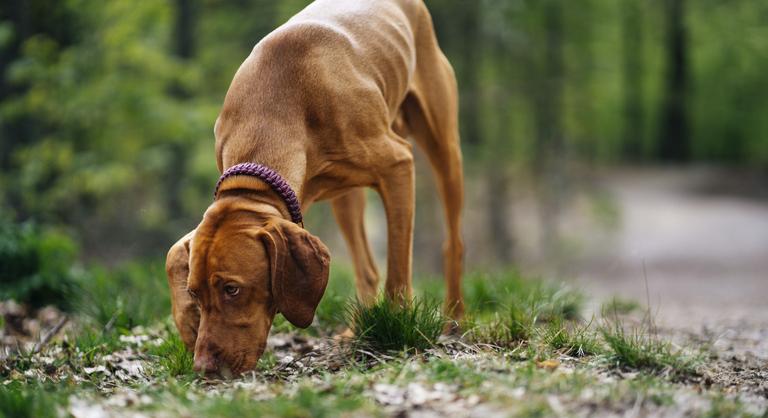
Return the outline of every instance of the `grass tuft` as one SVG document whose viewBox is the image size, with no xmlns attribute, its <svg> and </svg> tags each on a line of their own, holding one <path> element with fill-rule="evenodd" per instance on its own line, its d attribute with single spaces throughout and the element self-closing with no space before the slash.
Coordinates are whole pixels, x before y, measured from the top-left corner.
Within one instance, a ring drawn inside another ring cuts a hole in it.
<svg viewBox="0 0 768 418">
<path fill-rule="evenodd" d="M 508 347 L 518 345 L 529 340 L 532 336 L 535 330 L 535 326 L 537 319 L 537 310 L 534 304 L 527 306 L 513 305 L 508 308 L 505 314 L 496 313 L 491 318 L 484 321 L 480 321 L 475 318 L 469 318 L 464 321 L 463 327 L 467 329 L 467 337 L 472 341 L 476 343 L 490 344 L 502 347 Z"/>
<path fill-rule="evenodd" d="M 194 375 L 193 367 L 194 365 L 193 355 L 187 349 L 180 337 L 176 332 L 170 332 L 168 337 L 158 346 L 152 348 L 148 353 L 159 357 L 159 363 L 162 369 L 166 374 L 174 377 L 179 376 Z"/>
<path fill-rule="evenodd" d="M 648 334 L 647 329 L 631 329 L 626 331 L 621 321 L 614 320 L 607 323 L 600 328 L 600 332 L 609 349 L 609 357 L 617 366 L 631 369 L 648 371 L 656 373 L 668 373 L 677 377 L 695 374 L 696 361 L 679 350 L 675 351 L 670 343 Z"/>
<path fill-rule="evenodd" d="M 603 350 L 596 336 L 590 329 L 590 324 L 582 326 L 570 326 L 560 321 L 553 321 L 547 325 L 543 333 L 543 342 L 551 348 L 563 354 L 575 357 L 583 357 L 601 353 Z"/>
<path fill-rule="evenodd" d="M 348 325 L 354 330 L 358 341 L 368 348 L 381 352 L 388 351 L 396 351 L 425 350 L 434 346 L 442 331 L 445 320 L 439 309 L 440 303 L 433 299 L 416 298 L 405 307 L 382 296 L 371 306 L 365 306 L 359 303 L 350 303 L 346 309 Z"/>
</svg>

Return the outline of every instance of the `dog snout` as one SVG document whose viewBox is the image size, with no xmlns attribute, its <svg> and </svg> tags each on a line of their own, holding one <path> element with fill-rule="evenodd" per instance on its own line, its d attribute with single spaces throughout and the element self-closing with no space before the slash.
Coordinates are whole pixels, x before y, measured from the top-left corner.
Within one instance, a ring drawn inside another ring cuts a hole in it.
<svg viewBox="0 0 768 418">
<path fill-rule="evenodd" d="M 199 373 L 210 374 L 215 374 L 219 372 L 221 363 L 218 355 L 219 351 L 214 345 L 210 337 L 204 333 L 198 339 L 194 352 L 194 370 Z"/>
<path fill-rule="evenodd" d="M 207 351 L 196 352 L 194 358 L 194 368 L 195 372 L 207 374 L 217 373 L 219 368 L 219 364 L 218 360 L 215 355 L 206 350 Z"/>
</svg>

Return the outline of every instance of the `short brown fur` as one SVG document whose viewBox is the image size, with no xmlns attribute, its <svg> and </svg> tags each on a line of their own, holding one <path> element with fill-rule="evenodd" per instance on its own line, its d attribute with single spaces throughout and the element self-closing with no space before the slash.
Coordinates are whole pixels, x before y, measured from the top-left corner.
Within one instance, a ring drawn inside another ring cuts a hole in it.
<svg viewBox="0 0 768 418">
<path fill-rule="evenodd" d="M 438 46 L 429 14 L 422 0 L 318 0 L 259 42 L 234 76 L 215 126 L 217 164 L 220 171 L 239 163 L 255 162 L 268 166 L 284 177 L 298 195 L 304 212 L 316 201 L 329 199 L 355 264 L 358 299 L 369 304 L 376 298 L 379 277 L 366 236 L 363 220 L 366 187 L 375 189 L 382 199 L 387 217 L 388 241 L 386 296 L 403 301 L 410 300 L 414 206 L 414 173 L 412 147 L 405 137 L 412 137 L 430 159 L 445 210 L 448 237 L 445 244 L 446 314 L 457 320 L 463 315 L 461 280 L 463 245 L 460 238 L 463 197 L 462 163 L 459 144 L 457 88 L 452 68 Z M 262 354 L 275 313 L 280 312 L 296 326 L 308 327 L 328 279 L 328 251 L 321 241 L 291 222 L 285 203 L 264 183 L 252 177 L 236 176 L 223 182 L 218 198 L 208 209 L 200 225 L 174 245 L 168 253 L 167 268 L 174 320 L 186 345 L 195 352 L 195 369 L 206 372 L 227 370 L 236 374 L 253 368 Z"/>
</svg>

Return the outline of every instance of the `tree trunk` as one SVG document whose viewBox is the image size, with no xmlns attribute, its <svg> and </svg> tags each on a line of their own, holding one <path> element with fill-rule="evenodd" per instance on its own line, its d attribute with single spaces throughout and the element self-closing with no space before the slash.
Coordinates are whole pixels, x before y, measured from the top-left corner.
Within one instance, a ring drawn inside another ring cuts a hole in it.
<svg viewBox="0 0 768 418">
<path fill-rule="evenodd" d="M 690 159 L 690 145 L 688 116 L 686 110 L 689 82 L 687 45 L 687 32 L 685 24 L 685 0 L 666 0 L 666 47 L 667 63 L 664 100 L 659 141 L 659 157 L 666 161 L 684 162 Z"/>
<path fill-rule="evenodd" d="M 19 0 L 4 3 L 0 11 L 0 21 L 7 20 L 13 29 L 14 35 L 8 45 L 0 50 L 0 101 L 4 101 L 13 94 L 23 90 L 23 87 L 16 87 L 7 82 L 7 70 L 21 55 L 21 45 L 31 35 L 30 10 L 29 0 Z M 29 128 L 31 124 L 27 119 L 18 119 L 11 121 L 0 121 L 0 170 L 5 172 L 10 169 L 12 153 L 15 147 L 29 137 Z"/>
<path fill-rule="evenodd" d="M 174 32 L 173 54 L 184 61 L 190 61 L 194 56 L 196 51 L 195 44 L 195 33 L 197 13 L 197 0 L 176 0 Z M 170 219 L 177 218 L 183 211 L 183 207 L 181 194 L 182 190 L 183 176 L 178 175 L 179 172 L 186 172 L 186 167 L 189 154 L 188 145 L 183 138 L 169 142 L 171 161 L 169 168 L 171 172 L 166 176 L 165 187 L 167 199 L 166 206 Z M 171 87 L 172 94 L 182 100 L 188 99 L 191 95 L 186 87 L 177 83 Z"/>
<path fill-rule="evenodd" d="M 176 10 L 174 34 L 175 36 L 175 55 L 181 58 L 186 59 L 193 58 L 195 51 L 195 38 L 194 34 L 196 21 L 196 0 L 176 0 Z"/>
<path fill-rule="evenodd" d="M 488 214 L 487 218 L 488 237 L 490 237 L 494 262 L 502 266 L 506 266 L 512 263 L 514 258 L 514 240 L 512 235 L 510 218 L 511 214 L 510 207 L 510 182 L 504 165 L 491 160 L 487 166 L 486 181 L 488 189 L 486 194 L 488 198 L 487 206 Z"/>
<path fill-rule="evenodd" d="M 479 147 L 482 141 L 480 132 L 479 117 L 479 69 L 478 60 L 480 56 L 480 2 L 472 1 L 467 3 L 460 15 L 459 24 L 462 29 L 462 37 L 458 40 L 461 47 L 461 70 L 459 74 L 458 81 L 461 93 L 461 99 L 463 114 L 461 119 L 462 141 L 475 148 Z"/>
<path fill-rule="evenodd" d="M 539 184 L 539 209 L 541 229 L 541 253 L 546 257 L 556 255 L 559 232 L 560 201 L 564 188 L 563 182 L 564 142 L 562 129 L 563 117 L 563 81 L 565 73 L 563 51 L 563 12 L 560 0 L 546 0 L 544 4 L 544 20 L 545 42 L 543 65 L 543 76 L 539 85 L 539 91 L 535 92 L 535 113 L 537 137 L 537 149 L 534 168 Z"/>
<path fill-rule="evenodd" d="M 486 165 L 485 178 L 487 202 L 487 233 L 492 248 L 491 255 L 495 264 L 507 266 L 513 263 L 515 254 L 515 244 L 513 231 L 511 197 L 511 180 L 509 168 L 509 145 L 511 138 L 512 127 L 508 116 L 513 84 L 507 75 L 512 74 L 518 62 L 506 48 L 501 39 L 485 39 L 486 43 L 492 46 L 490 57 L 498 66 L 493 85 L 496 90 L 490 90 L 490 100 L 483 101 L 487 106 L 481 109 L 481 113 L 492 115 L 493 120 L 487 133 L 489 137 L 485 146 L 484 161 Z"/>
<path fill-rule="evenodd" d="M 624 119 L 622 151 L 625 158 L 631 161 L 640 159 L 642 150 L 644 119 L 643 88 L 643 29 L 641 7 L 637 0 L 623 0 L 622 14 L 623 78 L 623 107 Z"/>
</svg>

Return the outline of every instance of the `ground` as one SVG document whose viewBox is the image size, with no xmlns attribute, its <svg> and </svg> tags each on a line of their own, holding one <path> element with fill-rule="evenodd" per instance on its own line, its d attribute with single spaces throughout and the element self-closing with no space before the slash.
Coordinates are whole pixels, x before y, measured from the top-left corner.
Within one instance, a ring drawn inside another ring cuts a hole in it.
<svg viewBox="0 0 768 418">
<path fill-rule="evenodd" d="M 764 335 L 686 333 L 657 326 L 636 302 L 616 298 L 605 303 L 597 317 L 583 317 L 582 294 L 554 285 L 545 285 L 510 273 L 497 277 L 475 274 L 468 282 L 468 297 L 478 306 L 489 307 L 475 311 L 475 317 L 465 323 L 462 337 L 438 337 L 417 312 L 413 324 L 431 336 L 417 349 L 383 351 L 375 335 L 347 341 L 332 338 L 344 325 L 341 319 L 318 321 L 307 331 L 297 330 L 279 320 L 269 340 L 269 349 L 255 372 L 233 380 L 204 379 L 191 372 L 191 357 L 182 346 L 169 319 L 123 331 L 90 334 L 73 319 L 35 353 L 39 339 L 5 334 L 6 353 L 16 352 L 5 359 L 0 370 L 4 392 L 0 396 L 0 406 L 5 416 L 301 416 L 485 416 L 765 416 L 768 406 L 768 373 L 763 359 L 734 348 L 747 340 L 764 341 Z M 41 330 L 43 337 L 63 321 L 64 315 L 52 307 L 20 318 L 20 331 Z M 12 318 L 24 308 L 6 302 L 1 306 L 6 318 Z M 371 329 L 381 318 L 366 319 Z M 500 285 L 488 288 L 489 280 Z M 519 307 L 507 311 L 506 305 Z"/>
<path fill-rule="evenodd" d="M 610 238 L 588 243 L 572 261 L 566 286 L 531 280 L 514 273 L 468 275 L 465 288 L 471 315 L 459 337 L 430 337 L 419 349 L 382 350 L 376 335 L 345 342 L 332 337 L 345 327 L 344 312 L 351 288 L 349 274 L 336 272 L 315 323 L 308 331 L 297 330 L 279 320 L 269 340 L 269 350 L 254 372 L 234 380 L 203 379 L 191 373 L 191 357 L 182 348 L 168 317 L 144 319 L 142 326 L 116 326 L 115 316 L 105 315 L 96 327 L 90 317 L 79 313 L 63 314 L 54 307 L 33 311 L 6 301 L 0 307 L 5 321 L 0 369 L 0 414 L 7 416 L 332 416 L 497 417 L 518 416 L 748 416 L 768 417 L 768 314 L 763 301 L 768 291 L 768 201 L 752 187 L 742 194 L 732 180 L 708 169 L 679 172 L 627 173 L 603 177 L 620 218 Z M 419 280 L 419 295 L 440 294 L 440 282 Z M 66 317 L 70 320 L 36 353 L 36 345 Z M 426 327 L 418 317 L 413 324 Z"/>
</svg>

